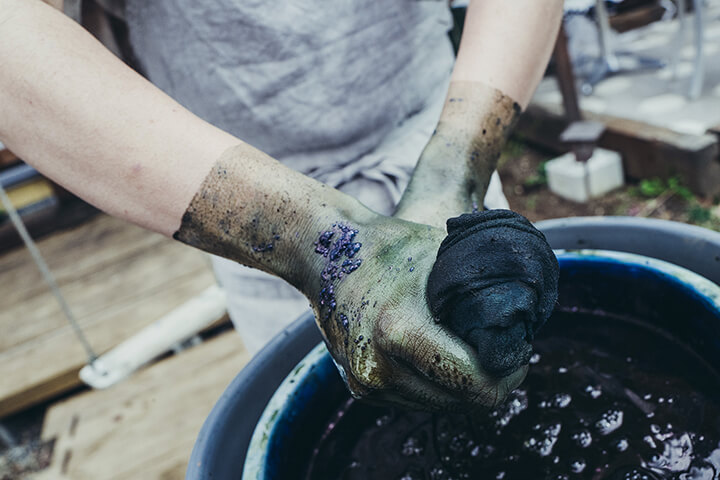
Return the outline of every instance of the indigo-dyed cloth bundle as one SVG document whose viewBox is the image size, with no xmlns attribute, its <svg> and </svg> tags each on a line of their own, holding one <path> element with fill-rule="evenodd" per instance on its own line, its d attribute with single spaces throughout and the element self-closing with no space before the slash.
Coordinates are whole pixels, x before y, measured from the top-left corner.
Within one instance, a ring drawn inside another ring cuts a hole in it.
<svg viewBox="0 0 720 480">
<path fill-rule="evenodd" d="M 430 310 L 435 318 L 477 349 L 482 366 L 489 374 L 499 377 L 508 375 L 527 363 L 532 353 L 531 342 L 535 334 L 551 314 L 556 301 L 559 270 L 557 260 L 543 234 L 524 217 L 510 210 L 492 210 L 458 216 L 447 221 L 448 235 L 441 245 L 427 284 L 427 297 Z"/>
</svg>

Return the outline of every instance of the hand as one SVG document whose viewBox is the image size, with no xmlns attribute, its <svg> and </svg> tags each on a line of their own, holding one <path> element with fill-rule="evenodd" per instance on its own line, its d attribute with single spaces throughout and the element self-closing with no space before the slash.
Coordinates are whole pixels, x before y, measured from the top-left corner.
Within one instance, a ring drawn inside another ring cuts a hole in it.
<svg viewBox="0 0 720 480">
<path fill-rule="evenodd" d="M 378 216 L 364 224 L 338 223 L 319 233 L 315 248 L 321 280 L 314 295 L 309 294 L 317 321 L 332 355 L 353 395 L 377 402 L 392 403 L 424 410 L 469 410 L 496 405 L 524 379 L 528 368 L 524 366 L 504 378 L 495 378 L 484 371 L 475 349 L 435 320 L 428 309 L 425 293 L 427 281 L 445 232 L 436 228 L 395 219 Z"/>
</svg>

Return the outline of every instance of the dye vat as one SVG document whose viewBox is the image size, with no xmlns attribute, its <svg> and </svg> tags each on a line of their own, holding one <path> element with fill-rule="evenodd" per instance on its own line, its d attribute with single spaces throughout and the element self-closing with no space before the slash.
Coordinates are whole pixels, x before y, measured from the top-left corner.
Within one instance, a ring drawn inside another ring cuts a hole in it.
<svg viewBox="0 0 720 480">
<path fill-rule="evenodd" d="M 720 470 L 720 412 L 718 408 L 720 385 L 716 372 L 684 345 L 641 322 L 587 313 L 557 311 L 536 345 L 527 380 L 500 407 L 480 416 L 439 415 L 373 407 L 348 399 L 336 411 L 312 454 L 304 478 L 308 480 L 344 479 L 412 480 L 489 479 L 642 479 L 713 479 Z"/>
<path fill-rule="evenodd" d="M 472 478 L 712 479 L 718 476 L 718 368 L 720 364 L 720 287 L 684 269 L 645 257 L 605 252 L 559 253 L 561 268 L 559 307 L 534 346 L 538 354 L 526 382 L 497 410 L 473 417 L 432 415 L 371 407 L 350 400 L 323 345 L 312 348 L 320 338 L 308 314 L 274 340 L 230 385 L 208 417 L 195 445 L 186 478 L 268 480 L 355 478 L 429 479 Z M 664 250 L 664 257 L 718 280 L 720 235 L 668 222 L 621 222 L 569 219 L 545 231 L 553 247 L 604 246 L 642 253 Z"/>
<path fill-rule="evenodd" d="M 316 348 L 283 383 L 269 403 L 251 441 L 243 478 L 247 480 L 291 479 L 306 480 L 348 480 L 372 478 L 380 480 L 521 479 L 665 479 L 716 478 L 720 468 L 720 381 L 715 367 L 720 365 L 720 289 L 710 282 L 674 265 L 634 255 L 592 251 L 558 253 L 561 271 L 558 306 L 534 345 L 538 354 L 526 381 L 503 405 L 487 414 L 473 417 L 378 409 L 350 400 L 323 346 Z"/>
</svg>

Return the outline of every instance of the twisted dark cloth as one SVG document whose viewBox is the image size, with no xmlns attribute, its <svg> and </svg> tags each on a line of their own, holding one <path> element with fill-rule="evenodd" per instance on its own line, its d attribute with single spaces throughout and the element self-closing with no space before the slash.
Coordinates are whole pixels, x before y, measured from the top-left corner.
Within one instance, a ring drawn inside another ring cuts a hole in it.
<svg viewBox="0 0 720 480">
<path fill-rule="evenodd" d="M 427 284 L 427 299 L 432 314 L 469 344 L 476 346 L 482 366 L 490 374 L 500 377 L 508 375 L 527 363 L 532 353 L 531 342 L 535 334 L 551 314 L 557 298 L 557 286 L 559 271 L 557 260 L 545 238 L 525 217 L 508 210 L 492 210 L 465 215 L 447 220 L 448 235 L 441 245 Z"/>
</svg>

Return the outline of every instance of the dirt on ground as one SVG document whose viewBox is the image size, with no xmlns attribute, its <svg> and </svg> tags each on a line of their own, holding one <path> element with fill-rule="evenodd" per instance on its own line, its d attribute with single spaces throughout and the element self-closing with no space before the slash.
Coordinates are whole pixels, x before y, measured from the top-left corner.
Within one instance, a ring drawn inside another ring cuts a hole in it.
<svg viewBox="0 0 720 480">
<path fill-rule="evenodd" d="M 32 472 L 40 471 L 49 465 L 53 446 L 53 441 L 43 442 L 40 438 L 41 429 L 46 407 L 38 406 L 0 420 L 0 480 L 14 480 L 26 478 Z"/>
<path fill-rule="evenodd" d="M 512 209 L 534 221 L 555 218 L 579 216 L 603 216 L 616 215 L 657 218 L 693 224 L 720 231 L 720 198 L 709 199 L 699 198 L 682 185 L 682 180 L 677 178 L 662 180 L 654 178 L 642 179 L 627 179 L 627 184 L 623 187 L 586 203 L 578 203 L 561 198 L 549 190 L 544 171 L 544 163 L 553 157 L 549 154 L 537 151 L 517 141 L 510 141 L 500 160 L 498 169 L 503 183 L 503 189 Z"/>
</svg>

